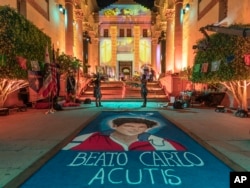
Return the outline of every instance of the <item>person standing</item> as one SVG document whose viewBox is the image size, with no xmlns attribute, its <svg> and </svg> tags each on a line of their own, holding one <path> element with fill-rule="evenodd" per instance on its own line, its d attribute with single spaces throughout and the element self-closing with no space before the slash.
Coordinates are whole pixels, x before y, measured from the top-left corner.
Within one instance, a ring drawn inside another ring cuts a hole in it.
<svg viewBox="0 0 250 188">
<path fill-rule="evenodd" d="M 98 72 L 95 76 L 95 78 L 92 82 L 92 83 L 94 87 L 94 92 L 93 94 L 95 98 L 96 107 L 102 107 L 101 102 L 102 95 L 101 90 L 101 76 Z"/>
<path fill-rule="evenodd" d="M 67 100 L 73 102 L 74 102 L 75 95 L 76 93 L 75 88 L 76 90 L 76 81 L 74 76 L 74 72 L 72 71 L 70 71 L 66 81 L 67 96 Z"/>
<path fill-rule="evenodd" d="M 56 73 L 57 87 L 57 97 L 59 97 L 60 93 L 60 88 L 61 90 L 60 85 L 60 77 L 61 79 L 60 67 L 59 63 L 55 63 L 56 67 Z"/>
<path fill-rule="evenodd" d="M 125 77 L 123 72 L 121 72 L 120 75 L 120 81 L 125 81 Z"/>
<path fill-rule="evenodd" d="M 143 74 L 141 80 L 141 95 L 143 99 L 143 105 L 140 107 L 146 107 L 147 103 L 147 96 L 148 92 L 147 85 L 147 78 L 145 74 Z"/>
</svg>

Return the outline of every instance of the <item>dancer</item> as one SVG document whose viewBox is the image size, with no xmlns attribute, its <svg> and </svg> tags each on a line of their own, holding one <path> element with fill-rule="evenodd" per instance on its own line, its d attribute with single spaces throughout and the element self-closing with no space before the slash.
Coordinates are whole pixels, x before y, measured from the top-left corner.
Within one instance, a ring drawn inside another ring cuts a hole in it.
<svg viewBox="0 0 250 188">
<path fill-rule="evenodd" d="M 74 72 L 72 70 L 68 72 L 70 73 L 69 74 L 66 81 L 67 96 L 67 100 L 71 102 L 74 102 L 75 98 L 76 90 L 76 81 L 74 76 Z"/>
</svg>

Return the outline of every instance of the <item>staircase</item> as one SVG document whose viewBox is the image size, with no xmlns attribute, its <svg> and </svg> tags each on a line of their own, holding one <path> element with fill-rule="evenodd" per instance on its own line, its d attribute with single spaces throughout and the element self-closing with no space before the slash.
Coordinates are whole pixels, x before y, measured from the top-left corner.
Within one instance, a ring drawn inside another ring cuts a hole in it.
<svg viewBox="0 0 250 188">
<path fill-rule="evenodd" d="M 124 96 L 124 83 L 121 81 L 106 81 L 101 83 L 101 86 L 102 100 L 108 100 L 115 99 L 113 100 L 122 99 Z M 80 100 L 84 100 L 87 98 L 94 100 L 93 92 L 94 90 L 92 85 L 88 85 L 85 91 L 83 91 L 79 97 Z"/>
<path fill-rule="evenodd" d="M 120 100 L 125 101 L 142 101 L 140 90 L 140 87 L 132 87 L 128 85 L 125 84 L 125 82 L 119 81 L 106 81 L 101 83 L 102 100 L 110 101 L 108 100 L 116 101 Z M 167 101 L 167 97 L 164 91 L 156 80 L 153 82 L 148 82 L 148 101 Z M 86 89 L 87 90 L 83 91 L 79 97 L 80 100 L 83 101 L 87 98 L 94 100 L 93 93 L 93 86 L 89 85 Z M 138 84 L 140 84 L 139 81 Z"/>
<path fill-rule="evenodd" d="M 158 100 L 164 101 L 167 100 L 167 97 L 164 91 L 161 87 L 157 81 L 152 81 L 154 82 L 148 82 L 147 85 L 148 91 L 148 95 L 147 97 L 149 101 L 155 100 L 159 101 Z M 127 86 L 126 84 L 125 89 L 125 94 L 124 98 L 127 99 L 141 99 L 141 88 L 139 87 L 135 87 Z M 139 81 L 138 84 L 140 84 Z"/>
</svg>

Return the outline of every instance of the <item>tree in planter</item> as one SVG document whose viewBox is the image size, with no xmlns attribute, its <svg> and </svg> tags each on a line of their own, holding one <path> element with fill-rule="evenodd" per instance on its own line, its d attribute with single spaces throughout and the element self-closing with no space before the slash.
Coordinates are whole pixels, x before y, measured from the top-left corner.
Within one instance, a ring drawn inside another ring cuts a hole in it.
<svg viewBox="0 0 250 188">
<path fill-rule="evenodd" d="M 46 35 L 34 25 L 16 12 L 15 10 L 7 6 L 0 6 L 0 107 L 3 107 L 8 95 L 24 87 L 28 87 L 28 79 L 27 70 L 31 68 L 29 62 L 32 60 L 36 60 L 40 62 L 44 62 L 45 50 L 46 46 L 51 44 L 50 38 Z"/>
<path fill-rule="evenodd" d="M 195 57 L 193 69 L 192 76 L 191 80 L 195 83 L 205 83 L 214 85 L 218 83 L 226 88 L 233 96 L 236 102 L 242 109 L 246 111 L 248 110 L 247 101 L 247 88 L 250 84 L 250 67 L 246 64 L 245 59 L 250 53 L 250 38 L 248 37 L 239 36 L 220 33 L 216 33 L 209 36 L 209 40 L 205 39 L 200 40 L 197 44 L 198 49 L 197 53 Z M 237 29 L 249 28 L 249 25 L 233 25 L 228 28 Z"/>
<path fill-rule="evenodd" d="M 78 69 L 81 65 L 79 60 L 69 55 L 63 53 L 56 58 L 56 59 L 58 63 L 60 66 L 60 73 L 62 74 L 66 74 L 69 70 L 78 71 Z"/>
<path fill-rule="evenodd" d="M 70 72 L 68 71 L 73 71 L 78 73 L 77 83 L 79 86 L 79 77 L 81 64 L 79 59 L 76 58 L 69 55 L 67 55 L 63 53 L 62 54 L 57 56 L 56 60 L 60 67 L 60 74 L 64 76 L 65 76 Z M 78 86 L 77 89 L 79 89 Z M 58 54 L 58 51 L 57 52 Z"/>
</svg>

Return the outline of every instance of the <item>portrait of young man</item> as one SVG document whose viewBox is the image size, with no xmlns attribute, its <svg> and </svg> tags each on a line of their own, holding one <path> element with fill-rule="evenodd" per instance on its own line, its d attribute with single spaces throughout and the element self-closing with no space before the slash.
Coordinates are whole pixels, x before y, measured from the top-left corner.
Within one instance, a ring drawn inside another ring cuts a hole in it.
<svg viewBox="0 0 250 188">
<path fill-rule="evenodd" d="M 77 136 L 72 142 L 67 145 L 64 149 L 65 150 L 90 151 L 151 151 L 155 151 L 159 150 L 163 151 L 168 150 L 172 150 L 183 151 L 187 149 L 184 146 L 177 142 L 173 140 L 156 136 L 147 131 L 157 126 L 157 122 L 153 121 L 149 119 L 133 117 L 125 118 L 119 118 L 113 119 L 110 128 L 110 130 L 102 132 L 94 132 Z"/>
</svg>

